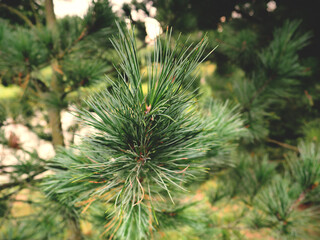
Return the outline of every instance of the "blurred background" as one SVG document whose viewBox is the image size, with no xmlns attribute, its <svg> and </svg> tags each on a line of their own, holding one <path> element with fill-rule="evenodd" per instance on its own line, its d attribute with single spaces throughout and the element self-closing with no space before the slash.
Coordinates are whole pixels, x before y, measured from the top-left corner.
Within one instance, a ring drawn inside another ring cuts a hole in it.
<svg viewBox="0 0 320 240">
<path fill-rule="evenodd" d="M 104 81 L 106 75 L 117 82 L 117 73 L 113 66 L 120 62 L 109 40 L 117 31 L 115 21 L 123 22 L 135 29 L 139 59 L 142 71 L 146 69 L 147 56 L 153 50 L 153 39 L 173 27 L 173 38 L 198 42 L 206 35 L 209 39 L 207 53 L 217 47 L 199 66 L 199 76 L 192 86 L 200 102 L 210 100 L 220 104 L 215 113 L 224 112 L 222 106 L 232 109 L 229 114 L 240 114 L 245 133 L 234 138 L 222 135 L 229 148 L 222 153 L 208 153 L 208 161 L 229 162 L 218 168 L 210 169 L 207 176 L 200 182 L 191 186 L 191 190 L 183 199 L 193 203 L 184 208 L 172 210 L 168 224 L 157 229 L 154 239 L 319 239 L 318 224 L 320 165 L 320 84 L 319 80 L 320 30 L 316 20 L 319 9 L 317 1 L 303 0 L 108 0 L 0 0 L 0 239 L 100 239 L 105 219 L 94 212 L 79 222 L 82 237 L 73 238 L 71 224 L 66 219 L 66 211 L 51 199 L 47 199 L 41 187 L 42 180 L 51 173 L 45 166 L 52 161 L 57 148 L 79 143 L 81 137 L 89 131 L 78 123 L 72 113 L 73 106 L 84 107 L 83 99 L 102 88 L 110 88 L 109 82 Z"/>
</svg>

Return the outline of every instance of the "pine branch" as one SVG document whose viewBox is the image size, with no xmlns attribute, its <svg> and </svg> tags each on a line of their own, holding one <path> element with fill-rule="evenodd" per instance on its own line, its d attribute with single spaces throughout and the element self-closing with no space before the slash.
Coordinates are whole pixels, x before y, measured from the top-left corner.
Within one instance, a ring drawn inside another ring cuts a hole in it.
<svg viewBox="0 0 320 240">
<path fill-rule="evenodd" d="M 34 26 L 32 22 L 22 13 L 18 10 L 7 5 L 2 3 L 0 3 L 0 8 L 4 8 L 8 10 L 10 12 L 16 15 L 24 21 L 29 27 L 33 28 Z"/>
<path fill-rule="evenodd" d="M 1 197 L 0 200 L 0 201 L 4 201 L 7 200 L 12 196 L 18 193 L 21 189 L 21 186 L 20 188 L 8 194 Z"/>
<path fill-rule="evenodd" d="M 207 44 L 207 39 L 203 39 L 200 43 L 193 45 L 181 44 L 177 42 L 172 48 L 171 31 L 167 32 L 165 39 L 156 39 L 153 55 L 149 55 L 147 81 L 148 89 L 147 93 L 142 91 L 142 78 L 134 33 L 118 24 L 119 35 L 111 40 L 118 53 L 120 61 L 118 72 L 118 81 L 114 82 L 109 79 L 113 90 L 105 89 L 92 96 L 85 102 L 90 110 L 82 109 L 75 110 L 79 120 L 84 124 L 93 128 L 92 134 L 84 138 L 82 143 L 78 147 L 60 151 L 56 157 L 57 164 L 66 170 L 57 171 L 57 175 L 51 176 L 50 180 L 44 183 L 48 194 L 58 194 L 63 199 L 71 198 L 90 204 L 83 209 L 85 212 L 92 202 L 98 200 L 114 205 L 114 218 L 106 225 L 106 232 L 111 231 L 112 236 L 121 232 L 126 232 L 126 238 L 147 238 L 149 234 L 149 224 L 137 224 L 141 222 L 157 222 L 156 213 L 151 211 L 148 206 L 155 207 L 160 198 L 169 200 L 174 203 L 174 197 L 177 192 L 186 190 L 183 184 L 195 179 L 195 174 L 200 174 L 203 170 L 203 159 L 213 140 L 217 138 L 216 122 L 205 121 L 196 108 L 195 97 L 189 88 L 195 78 L 191 74 L 203 60 L 202 55 Z"/>
<path fill-rule="evenodd" d="M 274 143 L 282 147 L 292 150 L 296 152 L 299 152 L 299 149 L 297 147 L 284 143 L 278 141 L 273 139 L 267 138 L 267 142 L 268 142 Z"/>
<path fill-rule="evenodd" d="M 266 81 L 265 82 L 254 94 L 251 98 L 249 102 L 249 106 L 251 106 L 253 102 L 267 87 L 272 81 L 273 81 L 274 77 L 275 76 L 271 77 Z"/>
<path fill-rule="evenodd" d="M 38 13 L 36 12 L 35 5 L 33 0 L 29 0 L 29 3 L 33 13 L 33 17 L 34 16 L 37 27 L 40 27 L 41 26 L 41 22 L 40 22 Z"/>
<path fill-rule="evenodd" d="M 73 41 L 71 45 L 60 54 L 59 53 L 58 59 L 62 59 L 66 54 L 70 54 L 73 50 L 73 49 L 77 43 L 84 39 L 87 35 L 88 31 L 88 27 L 85 27 L 80 34 L 78 38 Z"/>
<path fill-rule="evenodd" d="M 39 179 L 35 180 L 34 178 L 44 172 L 48 170 L 46 169 L 42 169 L 40 170 L 39 170 L 30 176 L 25 179 L 19 181 L 8 183 L 7 183 L 0 185 L 0 191 L 4 190 L 5 189 L 14 187 L 26 184 L 26 183 L 37 182 L 41 181 L 43 179 Z"/>
<path fill-rule="evenodd" d="M 17 166 L 15 165 L 0 165 L 0 170 L 6 168 L 11 168 Z"/>
</svg>

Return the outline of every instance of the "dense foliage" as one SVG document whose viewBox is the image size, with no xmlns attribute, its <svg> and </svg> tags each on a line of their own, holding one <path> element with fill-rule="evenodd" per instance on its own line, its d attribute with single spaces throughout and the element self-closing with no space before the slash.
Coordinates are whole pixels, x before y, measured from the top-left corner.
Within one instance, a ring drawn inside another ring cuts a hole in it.
<svg viewBox="0 0 320 240">
<path fill-rule="evenodd" d="M 0 1 L 0 99 L 0 178 L 0 239 L 284 239 L 319 239 L 320 153 L 320 102 L 318 29 L 313 18 L 316 7 L 297 1 L 242 1 L 144 0 L 123 4 L 123 14 L 133 21 L 127 26 L 117 18 L 107 0 L 94 1 L 84 17 L 55 18 L 52 0 L 32 1 Z M 17 130 L 23 125 L 45 142 L 54 144 L 56 153 L 54 157 L 45 156 L 39 151 L 25 147 Z M 157 8 L 155 16 L 165 31 L 148 46 L 145 42 L 145 24 L 134 18 L 134 12 L 151 16 L 151 7 Z M 62 132 L 61 117 L 67 109 L 78 120 Z"/>
</svg>

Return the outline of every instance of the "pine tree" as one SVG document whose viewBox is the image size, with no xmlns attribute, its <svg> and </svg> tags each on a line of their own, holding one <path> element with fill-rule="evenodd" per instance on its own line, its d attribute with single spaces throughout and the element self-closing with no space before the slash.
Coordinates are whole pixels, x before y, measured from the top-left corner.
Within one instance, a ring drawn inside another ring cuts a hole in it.
<svg viewBox="0 0 320 240">
<path fill-rule="evenodd" d="M 1 74 L 1 80 L 3 84 L 8 85 L 14 84 L 20 86 L 24 92 L 22 101 L 27 101 L 36 102 L 39 108 L 44 108 L 51 128 L 52 142 L 55 146 L 59 146 L 64 145 L 64 138 L 61 127 L 61 111 L 68 106 L 67 98 L 69 94 L 78 90 L 82 87 L 86 87 L 102 78 L 104 73 L 111 68 L 106 57 L 100 53 L 109 48 L 107 44 L 101 45 L 114 29 L 114 21 L 116 18 L 108 1 L 103 0 L 94 2 L 83 19 L 76 17 L 67 17 L 57 20 L 54 13 L 52 0 L 46 0 L 44 5 L 46 24 L 31 24 L 30 28 L 20 26 L 16 27 L 10 25 L 5 21 L 1 19 L 0 34 L 0 50 L 1 58 L 0 62 Z M 34 12 L 35 18 L 39 18 L 38 13 Z M 16 10 L 17 14 L 23 15 L 23 13 Z M 93 56 L 95 56 L 95 60 L 91 61 Z"/>
<path fill-rule="evenodd" d="M 314 239 L 319 233 L 316 226 L 319 219 L 318 202 L 314 197 L 318 196 L 319 166 L 319 145 L 315 139 L 304 139 L 291 137 L 296 135 L 304 121 L 309 121 L 313 117 L 307 109 L 307 114 L 303 115 L 300 108 L 308 109 L 311 104 L 304 101 L 301 91 L 303 83 L 310 75 L 309 68 L 303 65 L 303 61 L 298 53 L 310 43 L 311 33 L 300 31 L 301 21 L 286 21 L 282 26 L 275 29 L 273 37 L 260 48 L 261 40 L 255 31 L 245 27 L 238 29 L 238 22 L 225 23 L 222 33 L 214 33 L 221 43 L 219 51 L 226 56 L 232 66 L 228 71 L 232 72 L 231 77 L 222 77 L 226 72 L 222 71 L 216 75 L 214 88 L 223 81 L 223 98 L 232 98 L 239 104 L 247 128 L 250 134 L 244 137 L 242 147 L 238 149 L 238 154 L 233 157 L 234 165 L 217 178 L 217 187 L 212 188 L 208 194 L 212 206 L 223 206 L 227 201 L 230 205 L 243 206 L 239 214 L 234 217 L 239 220 L 218 226 L 219 232 L 225 234 L 230 237 L 240 233 L 239 229 L 256 230 L 266 229 L 268 236 L 274 236 L 281 239 Z M 290 143 L 298 144 L 298 147 L 271 138 L 274 136 L 279 137 Z M 290 136 L 286 135 L 287 128 L 291 130 Z M 226 80 L 232 87 L 227 90 Z M 281 148 L 271 148 L 275 144 Z M 314 132 L 316 124 L 310 130 Z M 225 94 L 230 91 L 230 95 Z"/>
<path fill-rule="evenodd" d="M 243 1 L 237 8 L 244 18 L 225 22 L 219 32 L 212 32 L 197 44 L 188 44 L 183 34 L 175 41 L 171 31 L 156 40 L 153 52 L 144 56 L 138 54 L 134 32 L 119 25 L 119 33 L 111 41 L 117 52 L 117 79 L 109 78 L 105 87 L 82 102 L 73 111 L 81 125 L 91 129 L 90 133 L 82 138 L 82 142 L 69 148 L 59 148 L 56 156 L 49 161 L 42 159 L 36 153 L 23 150 L 14 134 L 6 139 L 0 130 L 0 142 L 21 152 L 18 165 L 10 166 L 0 165 L 0 173 L 10 177 L 9 183 L 0 184 L 0 239 L 244 239 L 253 232 L 257 238 L 296 239 L 317 239 L 319 218 L 320 144 L 317 86 L 309 67 L 314 61 L 303 58 L 301 53 L 312 39 L 310 32 L 301 32 L 301 21 L 287 21 L 281 26 L 274 27 L 270 22 L 251 21 L 266 17 L 257 13 L 267 5 L 261 2 L 253 3 L 246 7 Z M 52 61 L 55 79 L 64 86 L 64 98 L 72 91 L 94 79 L 100 78 L 106 65 L 105 51 L 108 46 L 100 36 L 106 36 L 109 30 L 96 31 L 104 27 L 105 19 L 99 13 L 99 0 L 83 21 L 77 18 L 68 18 L 52 22 L 59 28 L 37 29 L 13 28 L 9 25 L 0 25 L 1 50 L 5 53 L 10 50 L 17 61 L 19 54 L 27 52 L 34 70 L 51 50 L 69 49 L 59 63 Z M 214 56 L 219 56 L 217 69 L 212 77 L 207 75 L 204 84 L 197 80 L 197 72 L 207 65 L 201 64 L 207 59 L 212 60 L 208 46 L 216 44 L 216 38 L 220 45 Z M 2 81 L 6 82 L 18 72 L 29 68 L 26 64 L 12 65 L 13 59 L 7 54 L 2 62 Z M 33 214 L 20 218 L 14 215 L 13 203 L 19 201 L 31 208 Z M 32 71 L 28 85 L 33 92 L 44 88 Z M 0 126 L 7 124 L 8 106 L 0 104 Z M 30 195 L 26 201 L 16 197 L 21 189 L 28 189 Z M 63 103 L 53 95 L 47 96 L 53 107 Z M 95 51 L 101 65 L 86 60 Z M 207 195 L 199 202 L 193 199 L 196 190 Z M 85 37 L 78 42 L 76 36 L 83 33 L 77 25 L 86 26 Z M 193 14 L 186 4 L 181 9 L 185 18 Z M 49 169 L 53 174 L 44 179 L 38 175 Z M 213 92 L 198 94 L 206 87 L 211 83 Z M 194 17 L 189 17 L 191 25 L 185 26 L 188 31 L 193 31 Z M 198 31 L 188 39 L 201 39 L 203 34 Z M 15 80 L 23 82 L 26 76 L 19 74 Z M 158 9 L 160 14 L 175 14 Z M 9 42 L 15 46 L 5 49 Z M 62 41 L 60 36 L 71 36 Z M 40 79 L 46 84 L 52 80 Z M 82 56 L 84 47 L 88 52 Z M 254 9 L 253 16 L 247 15 Z M 198 22 L 202 28 L 208 27 Z M 206 99 L 207 95 L 216 99 Z M 85 230 L 89 226 L 90 234 Z"/>
<path fill-rule="evenodd" d="M 317 77 L 318 72 L 317 37 L 302 28 L 308 29 L 312 22 L 307 24 L 313 14 L 311 9 L 300 5 L 300 10 L 291 2 L 276 1 L 277 7 L 273 13 L 267 12 L 266 1 L 240 1 L 232 5 L 229 11 L 220 15 L 226 23 L 219 23 L 218 32 L 214 26 L 210 26 L 209 36 L 213 44 L 220 43 L 217 52 L 210 60 L 218 64 L 214 75 L 205 79 L 212 87 L 212 97 L 237 102 L 249 134 L 243 136 L 239 148 L 232 154 L 228 165 L 216 170 L 216 175 L 213 179 L 213 185 L 207 194 L 214 210 L 205 221 L 208 226 L 201 228 L 198 224 L 196 232 L 191 231 L 190 238 L 195 237 L 206 239 L 244 239 L 249 231 L 258 233 L 260 238 L 273 236 L 277 239 L 317 239 L 319 234 L 317 227 L 319 221 L 318 200 L 319 137 L 319 106 Z M 165 4 L 157 1 L 150 1 L 158 7 L 156 18 L 165 25 L 181 26 L 180 20 L 186 18 L 185 31 L 192 32 L 191 39 L 200 39 L 203 34 L 202 29 L 208 27 L 213 21 L 195 27 L 198 13 L 191 8 L 191 1 L 170 1 Z M 199 9 L 202 17 L 209 13 L 218 18 L 208 5 Z M 236 12 L 242 17 L 234 20 L 231 16 L 231 10 Z M 303 17 L 302 21 L 287 20 L 289 14 L 292 18 Z M 318 29 L 314 28 L 313 32 L 317 33 Z M 233 213 L 229 213 L 231 209 L 235 209 Z M 177 18 L 181 13 L 183 18 Z M 174 9 L 180 4 L 181 8 Z"/>
<path fill-rule="evenodd" d="M 0 3 L 1 12 L 5 9 L 10 11 L 0 17 L 8 17 L 9 19 L 0 19 L 0 80 L 2 85 L 18 85 L 22 90 L 21 99 L 13 101 L 9 100 L 1 101 L 0 106 L 1 126 L 8 125 L 7 118 L 12 117 L 15 123 L 19 122 L 27 126 L 39 136 L 51 141 L 55 147 L 62 146 L 65 142 L 61 127 L 61 111 L 66 108 L 73 99 L 68 98 L 70 93 L 74 93 L 84 87 L 99 83 L 106 71 L 110 70 L 111 66 L 105 53 L 110 48 L 110 44 L 101 44 L 114 30 L 114 22 L 116 18 L 108 1 L 93 1 L 84 18 L 74 17 L 66 17 L 62 19 L 56 19 L 52 0 L 45 0 L 42 5 L 38 5 L 38 1 L 29 1 L 25 3 Z M 1 239 L 11 239 L 15 238 L 28 239 L 45 239 L 53 237 L 60 239 L 65 237 L 65 230 L 68 222 L 69 235 L 70 239 L 83 239 L 79 223 L 71 211 L 57 199 L 53 198 L 45 200 L 39 188 L 38 182 L 42 181 L 42 174 L 47 171 L 45 167 L 48 161 L 39 157 L 36 151 L 23 149 L 17 136 L 12 133 L 6 138 L 2 128 L 0 131 L 0 139 L 1 145 L 10 148 L 12 154 L 16 154 L 16 162 L 9 165 L 3 162 L 1 155 L 0 171 L 6 182 L 0 185 L 1 218 Z M 26 207 L 38 214 L 38 218 L 31 217 L 24 220 L 15 220 L 12 214 L 12 206 L 19 201 L 16 197 L 25 189 L 38 196 L 40 201 L 30 200 L 25 201 Z M 51 129 L 51 134 L 46 134 L 37 126 L 31 125 L 29 120 L 38 111 L 42 113 L 47 120 Z M 53 211 L 46 210 L 50 206 L 56 206 Z M 11 4 L 20 6 L 15 9 Z M 63 224 L 57 224 L 62 219 Z"/>
<path fill-rule="evenodd" d="M 215 166 L 216 162 L 206 163 L 206 156 L 210 150 L 218 154 L 230 140 L 239 137 L 242 123 L 237 116 L 227 115 L 230 111 L 226 105 L 215 105 L 215 111 L 220 111 L 219 115 L 212 115 L 207 111 L 202 112 L 193 92 L 189 90 L 195 77 L 192 73 L 203 59 L 201 57 L 207 44 L 207 38 L 195 45 L 182 44 L 178 41 L 174 43 L 171 37 L 171 30 L 166 33 L 165 39 L 156 39 L 153 55 L 149 55 L 147 77 L 148 91 L 143 93 L 142 84 L 143 76 L 140 71 L 134 33 L 119 26 L 119 36 L 111 40 L 121 59 L 118 81 L 112 83 L 112 91 L 104 90 L 89 98 L 86 103 L 91 111 L 80 109 L 75 110 L 80 120 L 84 125 L 92 127 L 90 135 L 83 138 L 82 144 L 67 150 L 61 150 L 55 159 L 57 163 L 50 165 L 57 172 L 45 182 L 45 190 L 49 196 L 57 196 L 67 204 L 80 205 L 83 213 L 95 205 L 103 205 L 108 214 L 104 234 L 121 239 L 149 239 L 155 230 L 166 227 L 172 217 L 172 224 L 179 224 L 179 217 L 182 222 L 191 221 L 181 216 L 189 204 L 182 204 L 179 200 L 191 181 L 197 181 L 205 176 L 204 166 Z"/>
<path fill-rule="evenodd" d="M 311 36 L 311 32 L 302 33 L 299 31 L 300 21 L 286 21 L 283 26 L 274 30 L 273 38 L 267 46 L 260 50 L 256 50 L 258 43 L 258 38 L 255 32 L 246 28 L 239 31 L 232 28 L 232 25 L 226 25 L 225 31 L 217 35 L 222 42 L 220 51 L 228 57 L 232 63 L 241 68 L 245 73 L 244 77 L 238 76 L 239 79 L 233 80 L 233 90 L 231 94 L 242 107 L 243 114 L 246 119 L 246 123 L 252 135 L 253 139 L 266 139 L 270 131 L 273 136 L 275 127 L 269 126 L 269 122 L 278 115 L 282 114 L 283 108 L 290 101 L 294 101 L 301 85 L 302 78 L 309 75 L 308 68 L 302 65 L 298 52 L 309 44 Z"/>
</svg>

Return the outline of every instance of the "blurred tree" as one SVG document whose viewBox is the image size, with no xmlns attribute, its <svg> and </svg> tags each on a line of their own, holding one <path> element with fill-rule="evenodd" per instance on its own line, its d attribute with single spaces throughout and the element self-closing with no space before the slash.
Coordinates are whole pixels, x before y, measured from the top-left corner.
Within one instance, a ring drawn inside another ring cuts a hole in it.
<svg viewBox="0 0 320 240">
<path fill-rule="evenodd" d="M 269 134 L 277 137 L 277 130 L 279 136 L 286 137 L 284 130 L 290 127 L 288 122 L 281 121 L 278 126 L 273 126 L 270 122 L 278 117 L 281 118 L 286 105 L 290 104 L 301 96 L 301 83 L 303 78 L 308 76 L 309 72 L 308 68 L 302 65 L 302 61 L 299 57 L 299 51 L 309 44 L 311 36 L 308 32 L 303 34 L 299 32 L 299 27 L 301 23 L 297 21 L 286 22 L 281 28 L 274 29 L 273 38 L 259 51 L 259 39 L 256 32 L 246 28 L 237 30 L 231 25 L 224 25 L 224 31 L 216 35 L 221 43 L 219 51 L 229 58 L 229 63 L 237 66 L 244 72 L 244 76 L 233 80 L 233 88 L 228 97 L 234 98 L 241 105 L 248 128 L 252 133 L 254 138 L 258 140 L 265 140 Z M 293 119 L 291 124 L 298 123 Z M 300 104 L 305 106 L 305 103 Z M 299 104 L 294 105 L 299 107 Z"/>
<path fill-rule="evenodd" d="M 215 29 L 220 21 L 220 17 L 230 15 L 231 11 L 233 11 L 235 5 L 245 1 L 233 0 L 229 1 L 217 0 L 212 1 L 212 0 L 197 1 L 193 0 L 146 0 L 142 1 L 132 1 L 131 4 L 127 4 L 125 14 L 129 16 L 132 12 L 128 10 L 133 8 L 138 11 L 140 10 L 150 17 L 150 13 L 146 7 L 147 5 L 151 5 L 157 9 L 156 18 L 161 24 L 165 28 L 168 26 L 173 26 L 177 32 L 181 31 L 185 33 L 198 29 L 202 30 Z"/>
<path fill-rule="evenodd" d="M 104 74 L 112 67 L 106 53 L 110 46 L 106 40 L 114 30 L 116 16 L 112 11 L 110 4 L 107 0 L 93 1 L 91 6 L 84 18 L 74 17 L 66 17 L 62 19 L 56 19 L 52 0 L 46 0 L 42 2 L 32 1 L 1 1 L 0 6 L 1 15 L 0 24 L 0 82 L 5 85 L 18 85 L 24 91 L 19 108 L 25 108 L 27 102 L 33 102 L 36 109 L 44 109 L 51 129 L 52 143 L 56 148 L 65 144 L 61 126 L 61 111 L 68 106 L 68 94 L 95 83 L 104 78 Z M 28 222 L 18 222 L 28 226 L 29 230 L 20 234 L 17 228 L 10 228 L 15 225 L 11 215 L 11 206 L 16 200 L 16 196 L 22 189 L 27 188 L 36 195 L 42 192 L 38 187 L 37 182 L 41 181 L 41 176 L 46 170 L 47 161 L 40 158 L 36 152 L 30 152 L 22 148 L 18 137 L 12 133 L 7 140 L 1 128 L 0 143 L 10 148 L 22 151 L 22 155 L 16 155 L 17 163 L 11 164 L 0 163 L 0 172 L 8 178 L 8 182 L 0 185 L 1 196 L 0 201 L 5 206 L 2 213 L 4 217 L 1 221 L 9 220 L 4 230 L 9 230 L 1 234 L 0 238 L 5 239 L 19 238 L 24 239 L 29 239 L 34 235 L 36 239 L 47 239 L 51 235 L 61 239 L 64 234 L 64 230 L 68 226 L 69 238 L 75 240 L 84 239 L 80 228 L 80 224 L 76 217 L 77 212 L 74 208 L 67 206 L 58 198 L 52 197 L 36 204 L 41 210 L 35 208 L 34 211 L 41 213 L 33 220 L 34 224 L 32 228 Z M 8 112 L 13 110 L 1 104 L 1 125 L 3 125 L 8 116 Z M 23 119 L 25 125 L 30 126 L 28 119 Z M 53 226 L 62 219 L 64 224 Z M 43 209 L 53 207 L 52 212 Z M 33 201 L 29 200 L 32 206 Z"/>
<path fill-rule="evenodd" d="M 44 7 L 41 3 L 41 2 L 33 0 L 1 0 L 0 3 L 0 14 L 1 18 L 10 20 L 10 24 L 26 26 L 33 27 L 31 26 L 35 25 L 39 26 L 45 22 L 45 17 L 43 13 L 44 9 Z"/>
<path fill-rule="evenodd" d="M 101 53 L 109 47 L 106 43 L 106 39 L 113 30 L 114 22 L 116 18 L 112 11 L 108 1 L 101 0 L 93 2 L 86 16 L 82 19 L 78 17 L 67 17 L 57 20 L 55 16 L 52 0 L 46 0 L 44 3 L 43 11 L 31 11 L 33 19 L 28 19 L 29 9 L 37 3 L 32 1 L 16 3 L 13 7 L 2 3 L 1 8 L 14 9 L 14 15 L 25 20 L 26 27 L 20 27 L 14 28 L 1 19 L 0 35 L 1 73 L 1 80 L 3 84 L 16 84 L 23 88 L 25 98 L 31 95 L 38 102 L 44 104 L 47 110 L 49 121 L 51 127 L 52 139 L 54 146 L 64 145 L 64 140 L 61 128 L 61 121 L 60 116 L 61 110 L 67 106 L 66 98 L 68 94 L 84 86 L 87 86 L 100 79 L 110 66 L 109 62 Z M 10 21 L 17 20 L 12 15 L 8 15 Z M 41 21 L 35 20 L 45 18 L 45 25 Z M 51 72 L 48 67 L 50 65 Z M 47 74 L 43 73 L 45 70 Z"/>
</svg>

